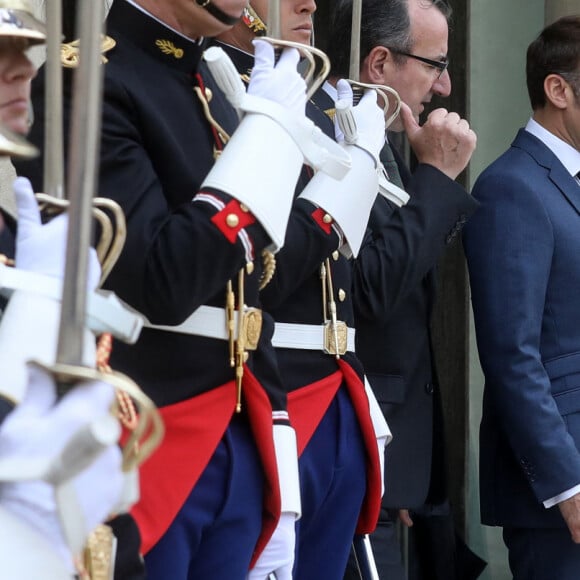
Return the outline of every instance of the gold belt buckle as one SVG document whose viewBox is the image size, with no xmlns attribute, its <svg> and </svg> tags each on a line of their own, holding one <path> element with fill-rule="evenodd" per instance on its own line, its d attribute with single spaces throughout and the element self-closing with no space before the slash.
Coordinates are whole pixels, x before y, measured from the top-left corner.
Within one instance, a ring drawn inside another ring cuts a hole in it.
<svg viewBox="0 0 580 580">
<path fill-rule="evenodd" d="M 238 340 L 240 340 L 245 350 L 253 351 L 257 349 L 261 333 L 262 325 L 262 312 L 260 309 L 252 307 L 246 307 L 241 316 L 241 323 Z"/>
<path fill-rule="evenodd" d="M 347 351 L 348 339 L 348 328 L 346 323 L 342 321 L 338 321 L 335 323 L 329 321 L 325 323 L 324 334 L 324 352 L 327 354 L 343 356 Z M 338 339 L 338 350 L 337 348 L 335 342 L 335 335 Z"/>
</svg>

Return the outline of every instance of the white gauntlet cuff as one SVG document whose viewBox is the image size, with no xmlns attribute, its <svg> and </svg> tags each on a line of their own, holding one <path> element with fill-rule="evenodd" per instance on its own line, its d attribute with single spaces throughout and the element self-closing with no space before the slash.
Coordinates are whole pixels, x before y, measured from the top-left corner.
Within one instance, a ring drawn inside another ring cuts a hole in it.
<svg viewBox="0 0 580 580">
<path fill-rule="evenodd" d="M 299 196 L 310 201 L 330 214 L 344 235 L 347 243 L 340 250 L 346 257 L 357 256 L 366 230 L 371 209 L 378 191 L 378 171 L 373 165 L 372 157 L 366 152 L 354 146 L 343 146 L 352 155 L 353 167 L 344 178 L 338 181 L 320 172 L 316 174 Z"/>
<path fill-rule="evenodd" d="M 276 458 L 281 494 L 281 509 L 282 513 L 292 513 L 296 514 L 296 519 L 301 518 L 301 504 L 297 449 L 296 436 L 294 429 L 286 425 L 274 425 L 273 430 L 273 435 L 276 454 Z"/>
</svg>

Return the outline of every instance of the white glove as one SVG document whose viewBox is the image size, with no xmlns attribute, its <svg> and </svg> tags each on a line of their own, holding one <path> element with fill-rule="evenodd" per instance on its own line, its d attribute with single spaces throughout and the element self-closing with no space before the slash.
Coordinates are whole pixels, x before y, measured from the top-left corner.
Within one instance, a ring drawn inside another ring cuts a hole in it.
<svg viewBox="0 0 580 580">
<path fill-rule="evenodd" d="M 376 167 L 379 163 L 379 156 L 385 141 L 385 125 L 384 112 L 377 104 L 377 93 L 373 90 L 366 90 L 364 94 L 357 105 L 353 106 L 353 92 L 351 86 L 346 80 L 342 79 L 337 82 L 337 95 L 335 125 L 335 136 L 339 143 L 343 141 L 347 144 L 356 146 L 366 151 L 374 160 Z"/>
<path fill-rule="evenodd" d="M 30 367 L 28 386 L 24 400 L 5 420 L 0 429 L 0 505 L 48 538 L 67 566 L 72 567 L 72 556 L 65 540 L 57 508 L 53 486 L 39 478 L 56 475 L 55 470 L 73 476 L 74 499 L 81 510 L 74 515 L 81 523 L 78 542 L 84 542 L 91 530 L 107 516 L 119 500 L 123 486 L 123 475 L 121 471 L 121 452 L 115 442 L 120 430 L 107 434 L 109 444 L 87 468 L 85 458 L 67 446 L 79 431 L 108 416 L 114 394 L 112 386 L 101 383 L 87 383 L 77 386 L 56 404 L 55 386 L 52 377 L 38 368 Z M 31 481 L 17 481 L 36 476 L 38 479 Z M 69 464 L 73 458 L 77 465 Z"/>
<path fill-rule="evenodd" d="M 335 180 L 318 171 L 302 192 L 299 197 L 310 201 L 315 205 L 324 209 L 331 217 L 342 233 L 346 243 L 339 248 L 346 257 L 357 256 L 365 233 L 370 212 L 379 189 L 378 182 L 379 155 L 385 139 L 385 124 L 383 112 L 378 105 L 375 91 L 367 91 L 357 106 L 353 106 L 353 94 L 349 83 L 341 79 L 337 84 L 338 98 L 336 104 L 335 131 L 337 139 L 352 158 L 352 168 L 341 180 Z"/>
<path fill-rule="evenodd" d="M 270 573 L 274 573 L 277 580 L 292 580 L 292 571 L 295 555 L 295 530 L 296 514 L 292 512 L 290 513 L 282 513 L 277 526 L 272 536 L 258 560 L 255 566 L 247 575 L 247 580 L 267 580 Z"/>
<path fill-rule="evenodd" d="M 254 55 L 254 63 L 247 91 L 249 95 L 264 98 L 284 106 L 288 111 L 303 116 L 305 112 L 306 98 L 306 83 L 298 72 L 297 67 L 300 57 L 298 52 L 295 48 L 285 49 L 276 64 L 274 47 L 268 42 L 257 39 L 253 41 L 255 50 Z"/>
<path fill-rule="evenodd" d="M 17 177 L 13 185 L 18 212 L 18 224 L 16 240 L 16 267 L 22 269 L 54 277 L 62 278 L 64 274 L 68 225 L 68 216 L 66 212 L 56 217 L 46 224 L 42 224 L 39 210 L 30 181 L 22 177 Z M 95 249 L 89 248 L 89 273 L 88 288 L 92 290 L 97 287 L 101 271 Z"/>
<path fill-rule="evenodd" d="M 33 358 L 51 366 L 55 362 L 60 312 L 60 301 L 42 294 L 42 290 L 54 280 L 46 280 L 46 276 L 61 280 L 64 274 L 68 221 L 68 216 L 64 213 L 46 224 L 42 225 L 38 206 L 30 182 L 24 178 L 17 178 L 13 184 L 18 211 L 18 225 L 16 241 L 16 270 L 26 270 L 28 277 L 38 275 L 39 281 L 31 283 L 32 291 L 14 291 L 3 316 L 0 328 L 0 367 L 2 371 L 2 382 L 0 392 L 7 398 L 17 403 L 22 400 L 28 380 L 25 363 Z M 84 339 L 83 361 L 88 366 L 94 366 L 96 359 L 96 350 L 94 336 L 87 329 Z M 91 247 L 88 272 L 88 289 L 95 290 L 100 276 L 100 267 L 95 251 Z M 33 291 L 37 285 L 39 292 Z"/>
</svg>

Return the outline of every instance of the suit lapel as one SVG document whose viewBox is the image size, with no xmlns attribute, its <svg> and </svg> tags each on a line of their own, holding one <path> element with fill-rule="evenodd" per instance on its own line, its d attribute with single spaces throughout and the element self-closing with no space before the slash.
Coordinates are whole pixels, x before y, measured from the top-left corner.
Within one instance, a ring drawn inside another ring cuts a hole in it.
<svg viewBox="0 0 580 580">
<path fill-rule="evenodd" d="M 580 187 L 576 181 L 570 174 L 550 149 L 541 141 L 526 131 L 521 129 L 518 134 L 512 145 L 528 152 L 540 166 L 544 167 L 547 171 L 548 177 L 557 189 L 559 189 L 576 211 L 580 215 Z"/>
</svg>

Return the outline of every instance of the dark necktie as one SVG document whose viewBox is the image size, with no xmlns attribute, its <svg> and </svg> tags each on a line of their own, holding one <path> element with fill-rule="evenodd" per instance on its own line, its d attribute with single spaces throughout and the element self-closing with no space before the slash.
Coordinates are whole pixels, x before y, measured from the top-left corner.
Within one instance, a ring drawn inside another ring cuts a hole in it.
<svg viewBox="0 0 580 580">
<path fill-rule="evenodd" d="M 404 188 L 397 164 L 394 157 L 393 151 L 390 145 L 386 142 L 380 154 L 380 158 L 386 171 L 390 181 L 394 184 L 403 189 Z"/>
</svg>

